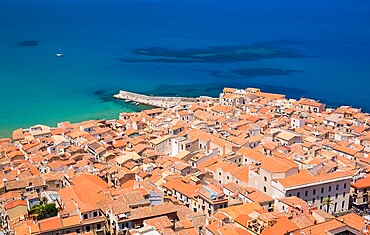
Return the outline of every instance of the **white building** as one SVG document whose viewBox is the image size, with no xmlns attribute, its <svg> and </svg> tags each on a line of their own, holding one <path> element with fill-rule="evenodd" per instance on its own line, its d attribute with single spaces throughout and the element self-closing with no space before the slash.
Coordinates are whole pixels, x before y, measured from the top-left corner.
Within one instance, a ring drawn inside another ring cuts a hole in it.
<svg viewBox="0 0 370 235">
<path fill-rule="evenodd" d="M 300 172 L 292 176 L 272 182 L 272 192 L 271 196 L 274 198 L 279 198 L 295 196 L 309 203 L 312 207 L 316 207 L 329 212 L 330 213 L 335 213 L 347 211 L 349 206 L 350 188 L 350 183 L 352 178 L 348 173 L 339 171 L 321 175 L 314 176 L 307 170 L 301 170 Z M 328 210 L 325 202 L 325 198 L 330 198 L 331 203 Z"/>
</svg>

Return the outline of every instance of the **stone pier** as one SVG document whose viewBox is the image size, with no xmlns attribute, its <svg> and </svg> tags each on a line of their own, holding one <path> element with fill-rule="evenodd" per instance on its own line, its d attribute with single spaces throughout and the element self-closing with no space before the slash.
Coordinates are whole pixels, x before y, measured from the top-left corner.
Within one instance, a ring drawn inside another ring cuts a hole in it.
<svg viewBox="0 0 370 235">
<path fill-rule="evenodd" d="M 136 102 L 138 103 L 156 107 L 165 108 L 169 108 L 173 107 L 177 105 L 181 102 L 195 102 L 199 100 L 200 98 L 178 97 L 169 97 L 153 96 L 149 96 L 132 92 L 120 90 L 119 94 L 114 95 L 114 98 L 125 100 L 127 100 L 131 102 Z M 208 97 L 206 98 L 210 99 L 214 98 Z"/>
</svg>

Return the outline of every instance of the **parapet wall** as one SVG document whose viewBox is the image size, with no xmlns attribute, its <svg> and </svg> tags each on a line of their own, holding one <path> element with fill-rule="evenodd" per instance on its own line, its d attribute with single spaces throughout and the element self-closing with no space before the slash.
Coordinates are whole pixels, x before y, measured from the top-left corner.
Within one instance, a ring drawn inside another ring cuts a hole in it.
<svg viewBox="0 0 370 235">
<path fill-rule="evenodd" d="M 120 99 L 127 100 L 131 102 L 136 102 L 142 104 L 144 104 L 156 107 L 167 108 L 173 107 L 177 105 L 181 102 L 196 102 L 198 98 L 180 97 L 169 97 L 153 96 L 149 96 L 132 92 L 125 91 L 121 90 L 118 95 L 114 95 L 115 98 Z"/>
</svg>

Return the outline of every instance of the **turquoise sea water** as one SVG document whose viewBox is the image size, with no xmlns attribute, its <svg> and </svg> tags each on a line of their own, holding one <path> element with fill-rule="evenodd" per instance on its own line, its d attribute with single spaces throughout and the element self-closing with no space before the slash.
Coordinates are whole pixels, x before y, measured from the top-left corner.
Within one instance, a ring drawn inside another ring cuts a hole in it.
<svg viewBox="0 0 370 235">
<path fill-rule="evenodd" d="M 369 96 L 370 82 L 370 4 L 366 0 L 310 1 L 284 0 L 257 1 L 221 0 L 108 0 L 104 1 L 92 0 L 32 0 L 0 0 L 0 136 L 9 136 L 13 129 L 41 123 L 51 125 L 64 120 L 77 121 L 94 118 L 117 118 L 119 112 L 138 110 L 143 108 L 111 99 L 112 94 L 124 89 L 151 94 L 196 96 L 201 94 L 216 96 L 224 86 L 245 87 L 259 87 L 266 91 L 284 93 L 291 97 L 298 98 L 302 96 L 319 99 L 333 106 L 344 104 L 362 108 L 370 112 Z M 23 46 L 22 41 L 35 41 L 39 45 Z M 60 58 L 53 56 L 60 46 L 64 56 Z"/>
</svg>

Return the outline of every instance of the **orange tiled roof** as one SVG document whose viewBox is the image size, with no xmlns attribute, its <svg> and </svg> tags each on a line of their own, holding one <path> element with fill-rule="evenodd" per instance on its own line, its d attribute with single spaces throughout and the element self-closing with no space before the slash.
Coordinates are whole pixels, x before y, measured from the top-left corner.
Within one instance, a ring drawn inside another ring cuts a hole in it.
<svg viewBox="0 0 370 235">
<path fill-rule="evenodd" d="M 292 187 L 300 185 L 308 184 L 313 183 L 329 180 L 336 179 L 340 179 L 344 177 L 351 177 L 348 173 L 343 171 L 343 172 L 339 171 L 331 173 L 314 176 L 307 170 L 303 169 L 305 170 L 302 170 L 298 173 L 294 175 L 278 180 L 284 187 Z"/>
<path fill-rule="evenodd" d="M 243 154 L 241 155 L 246 156 L 258 162 L 261 162 L 264 158 L 269 157 L 259 152 L 254 149 L 246 148 L 247 147 L 242 147 L 236 152 L 239 154 Z"/>
<path fill-rule="evenodd" d="M 290 171 L 288 170 L 295 168 L 298 170 L 298 165 L 292 161 L 284 158 L 276 157 L 267 157 L 269 158 L 264 158 L 261 162 L 261 168 L 266 170 L 272 173 L 277 173 Z"/>
<path fill-rule="evenodd" d="M 336 219 L 353 228 L 354 228 L 359 231 L 363 231 L 362 230 L 365 226 L 365 218 L 362 217 L 352 212 L 352 213 L 347 214 L 336 218 Z"/>
<path fill-rule="evenodd" d="M 12 209 L 18 206 L 27 206 L 27 202 L 23 200 L 14 200 L 16 201 L 11 201 L 5 204 L 4 207 L 7 210 Z"/>
<path fill-rule="evenodd" d="M 98 209 L 97 203 L 104 198 L 105 194 L 108 190 L 109 186 L 102 180 L 98 176 L 85 174 L 82 174 L 72 179 L 72 185 L 62 189 L 58 192 L 62 201 L 66 202 L 70 200 L 74 200 L 78 205 L 81 212 L 86 212 Z"/>
<path fill-rule="evenodd" d="M 356 182 L 351 184 L 351 186 L 357 189 L 370 188 L 370 175 L 366 176 L 365 178 L 357 180 Z"/>
<path fill-rule="evenodd" d="M 63 228 L 62 219 L 57 216 L 42 220 L 39 221 L 40 232 L 46 232 L 52 230 L 56 230 L 61 229 Z"/>
<path fill-rule="evenodd" d="M 306 233 L 304 234 L 317 235 L 326 235 L 332 230 L 333 230 L 345 227 L 346 225 L 335 219 L 315 225 L 311 226 L 301 230 L 299 231 Z"/>
<path fill-rule="evenodd" d="M 248 215 L 252 213 L 255 210 L 263 209 L 261 205 L 258 203 L 248 203 L 240 205 L 239 205 L 221 209 L 219 210 L 229 215 L 234 221 L 239 215 L 243 214 Z"/>
<path fill-rule="evenodd" d="M 286 217 L 281 217 L 283 218 L 279 218 L 274 225 L 263 230 L 264 231 L 260 234 L 263 235 L 268 235 L 272 234 L 277 235 L 283 235 L 288 234 L 292 232 L 296 231 L 299 229 L 297 225 L 295 224 Z"/>
</svg>

